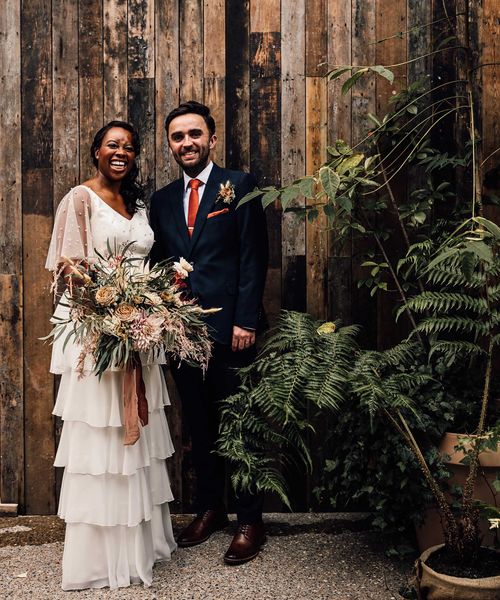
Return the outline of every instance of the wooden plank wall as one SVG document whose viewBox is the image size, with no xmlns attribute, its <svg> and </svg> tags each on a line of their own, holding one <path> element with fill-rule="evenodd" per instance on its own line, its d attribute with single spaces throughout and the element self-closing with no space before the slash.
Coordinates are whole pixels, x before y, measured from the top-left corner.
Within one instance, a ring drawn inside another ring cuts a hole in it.
<svg viewBox="0 0 500 600">
<path fill-rule="evenodd" d="M 383 113 L 395 88 L 431 69 L 429 58 L 398 69 L 394 87 L 382 80 L 366 79 L 346 96 L 340 96 L 341 81 L 328 83 L 322 78 L 329 65 L 402 62 L 426 52 L 431 39 L 429 24 L 441 3 L 433 0 L 140 0 L 4 0 L 0 9 L 0 57 L 2 89 L 0 96 L 0 244 L 0 354 L 0 501 L 19 503 L 27 513 L 50 513 L 55 511 L 58 482 L 51 467 L 60 426 L 50 417 L 56 383 L 48 373 L 50 349 L 37 339 L 48 331 L 51 308 L 48 277 L 43 268 L 55 208 L 66 190 L 93 173 L 88 149 L 95 130 L 112 118 L 132 120 L 142 133 L 143 151 L 139 164 L 150 191 L 178 177 L 178 170 L 168 151 L 163 126 L 165 115 L 181 101 L 193 98 L 211 105 L 217 124 L 218 143 L 214 158 L 222 165 L 253 171 L 261 185 L 287 183 L 318 168 L 326 157 L 326 147 L 338 138 L 358 142 L 367 131 L 367 112 Z M 372 299 L 355 285 L 362 274 L 362 247 L 356 237 L 337 249 L 321 221 L 305 224 L 271 206 L 267 213 L 270 243 L 270 262 L 265 302 L 271 322 L 283 307 L 363 324 L 367 342 L 382 345 L 391 340 L 388 328 L 390 306 Z M 170 464 L 178 510 L 189 510 L 192 498 L 189 441 L 181 426 L 181 410 L 172 385 L 173 405 L 169 412 L 177 452 Z M 483 111 L 486 157 L 498 146 L 499 100 L 498 67 L 491 65 L 483 70 Z M 496 0 L 478 0 L 482 59 L 486 64 L 498 61 L 498 9 Z M 311 481 L 305 480 L 296 497 L 299 508 L 309 506 Z M 488 169 L 498 164 L 498 153 L 487 160 Z M 410 35 L 394 36 L 410 28 Z"/>
</svg>

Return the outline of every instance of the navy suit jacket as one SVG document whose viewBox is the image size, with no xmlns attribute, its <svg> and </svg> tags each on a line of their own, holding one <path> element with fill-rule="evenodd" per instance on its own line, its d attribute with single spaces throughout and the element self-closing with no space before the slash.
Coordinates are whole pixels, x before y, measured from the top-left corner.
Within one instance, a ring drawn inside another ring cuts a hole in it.
<svg viewBox="0 0 500 600">
<path fill-rule="evenodd" d="M 150 222 L 156 239 L 151 252 L 152 265 L 166 259 L 178 260 L 182 256 L 192 264 L 194 268 L 187 281 L 192 294 L 203 308 L 221 307 L 221 311 L 207 316 L 206 321 L 213 339 L 222 344 L 231 344 L 233 325 L 251 329 L 258 329 L 263 318 L 262 301 L 268 258 L 268 244 L 265 217 L 260 198 L 256 198 L 236 209 L 240 199 L 257 186 L 253 176 L 247 173 L 224 169 L 214 164 L 208 180 L 198 210 L 192 237 L 189 238 L 183 207 L 184 179 L 180 178 L 154 193 L 151 199 Z M 216 199 L 221 185 L 229 180 L 235 188 L 235 197 L 229 205 Z M 228 211 L 207 218 L 208 214 L 228 208 Z"/>
</svg>

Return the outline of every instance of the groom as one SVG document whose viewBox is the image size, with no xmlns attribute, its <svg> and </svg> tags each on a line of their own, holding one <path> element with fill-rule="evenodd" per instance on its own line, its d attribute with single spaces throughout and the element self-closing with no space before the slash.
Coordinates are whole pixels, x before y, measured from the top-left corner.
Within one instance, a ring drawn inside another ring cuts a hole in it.
<svg viewBox="0 0 500 600">
<path fill-rule="evenodd" d="M 255 179 L 247 173 L 224 169 L 211 162 L 210 153 L 216 144 L 215 123 L 208 107 L 190 100 L 169 113 L 165 125 L 170 151 L 183 172 L 182 177 L 154 193 L 151 200 L 150 219 L 156 239 L 150 256 L 153 263 L 170 258 L 177 260 L 182 256 L 194 266 L 187 280 L 191 294 L 205 308 L 221 307 L 220 311 L 207 316 L 206 320 L 213 342 L 213 354 L 204 378 L 201 369 L 182 364 L 173 368 L 173 375 L 179 391 L 192 442 L 192 455 L 197 478 L 197 516 L 178 538 L 179 547 L 195 546 L 207 540 L 212 533 L 225 527 L 228 523 L 223 497 L 225 477 L 223 460 L 214 453 L 219 427 L 219 401 L 237 391 L 238 381 L 235 369 L 249 365 L 255 359 L 255 337 L 262 320 L 261 304 L 267 266 L 267 233 L 264 214 L 259 199 L 255 199 L 237 208 L 240 199 L 256 187 Z M 262 496 L 242 493 L 237 498 L 238 528 L 224 559 L 227 564 L 241 564 L 256 557 L 266 537 L 262 520 Z"/>
</svg>

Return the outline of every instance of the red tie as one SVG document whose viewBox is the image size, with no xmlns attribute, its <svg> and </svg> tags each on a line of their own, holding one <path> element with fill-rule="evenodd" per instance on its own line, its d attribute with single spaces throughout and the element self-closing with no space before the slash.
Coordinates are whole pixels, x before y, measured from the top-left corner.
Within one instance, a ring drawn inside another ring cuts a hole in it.
<svg viewBox="0 0 500 600">
<path fill-rule="evenodd" d="M 188 228 L 188 233 L 191 238 L 193 232 L 197 213 L 199 205 L 199 198 L 198 189 L 203 182 L 197 179 L 191 179 L 188 184 L 188 186 L 191 189 L 189 197 L 188 212 L 188 218 L 187 222 Z"/>
</svg>

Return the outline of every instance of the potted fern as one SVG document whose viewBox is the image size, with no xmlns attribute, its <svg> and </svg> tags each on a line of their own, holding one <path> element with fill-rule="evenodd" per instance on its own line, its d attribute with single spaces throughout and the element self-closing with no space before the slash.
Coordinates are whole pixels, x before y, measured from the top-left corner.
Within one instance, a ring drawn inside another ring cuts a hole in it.
<svg viewBox="0 0 500 600">
<path fill-rule="evenodd" d="M 498 333 L 500 289 L 498 282 L 500 271 L 500 228 L 491 221 L 478 216 L 466 221 L 446 242 L 426 270 L 428 280 L 440 291 L 425 291 L 409 300 L 405 307 L 423 316 L 411 334 L 424 333 L 431 341 L 430 355 L 441 353 L 451 360 L 483 355 L 483 388 L 477 393 L 480 404 L 479 418 L 474 436 L 460 438 L 456 449 L 462 451 L 467 465 L 467 474 L 456 505 L 447 497 L 423 458 L 422 451 L 398 412 L 389 415 L 417 459 L 439 509 L 444 535 L 444 545 L 426 550 L 417 565 L 417 587 L 430 598 L 438 597 L 448 585 L 457 598 L 496 598 L 500 592 L 500 561 L 497 553 L 481 547 L 481 509 L 474 497 L 474 489 L 479 472 L 481 454 L 497 450 L 499 440 L 498 427 L 489 431 L 486 427 L 495 352 L 500 342 Z M 467 580 L 468 573 L 475 577 L 487 576 L 480 585 Z M 439 570 L 444 570 L 448 576 L 438 577 Z M 457 596 L 459 588 L 463 590 L 463 596 Z"/>
</svg>

